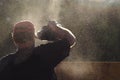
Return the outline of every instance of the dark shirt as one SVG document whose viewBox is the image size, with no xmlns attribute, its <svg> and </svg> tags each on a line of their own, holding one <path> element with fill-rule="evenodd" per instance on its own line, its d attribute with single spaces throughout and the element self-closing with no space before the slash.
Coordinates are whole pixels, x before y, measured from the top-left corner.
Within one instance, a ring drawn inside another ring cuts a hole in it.
<svg viewBox="0 0 120 80">
<path fill-rule="evenodd" d="M 6 56 L 0 60 L 0 80 L 56 80 L 56 78 L 55 74 L 54 69 L 56 66 L 58 64 L 69 55 L 70 47 L 70 46 L 67 40 L 59 40 L 61 41 L 57 41 L 53 43 L 50 43 L 36 47 L 34 49 L 31 56 L 25 61 L 21 63 L 17 64 L 14 64 L 15 54 L 11 54 L 7 56 Z"/>
</svg>

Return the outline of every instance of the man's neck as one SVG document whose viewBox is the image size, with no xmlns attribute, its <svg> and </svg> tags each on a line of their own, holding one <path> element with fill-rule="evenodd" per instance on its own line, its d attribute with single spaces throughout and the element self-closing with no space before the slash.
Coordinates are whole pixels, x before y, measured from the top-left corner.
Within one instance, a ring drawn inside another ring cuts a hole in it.
<svg viewBox="0 0 120 80">
<path fill-rule="evenodd" d="M 32 48 L 22 48 L 18 49 L 16 53 L 15 64 L 18 64 L 25 61 L 26 60 L 32 55 L 32 52 L 34 47 L 30 47 Z"/>
</svg>

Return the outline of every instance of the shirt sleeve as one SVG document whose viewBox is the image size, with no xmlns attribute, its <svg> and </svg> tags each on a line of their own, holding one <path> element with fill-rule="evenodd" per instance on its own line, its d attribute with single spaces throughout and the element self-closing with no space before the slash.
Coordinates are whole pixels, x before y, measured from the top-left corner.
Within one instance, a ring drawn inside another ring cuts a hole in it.
<svg viewBox="0 0 120 80">
<path fill-rule="evenodd" d="M 56 41 L 52 43 L 47 43 L 49 44 L 42 45 L 36 48 L 35 50 L 37 53 L 37 55 L 38 53 L 43 63 L 48 66 L 54 67 L 58 64 L 69 55 L 70 49 L 70 45 L 68 41 L 66 40 L 58 40 L 60 41 Z"/>
</svg>

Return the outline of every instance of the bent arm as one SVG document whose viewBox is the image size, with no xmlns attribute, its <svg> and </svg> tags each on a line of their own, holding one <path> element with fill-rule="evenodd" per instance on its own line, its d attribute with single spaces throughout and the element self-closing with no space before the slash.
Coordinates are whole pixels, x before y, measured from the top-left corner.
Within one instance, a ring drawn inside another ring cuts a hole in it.
<svg viewBox="0 0 120 80">
<path fill-rule="evenodd" d="M 42 45 L 35 48 L 34 51 L 35 54 L 39 55 L 40 58 L 39 58 L 43 63 L 44 61 L 43 66 L 48 66 L 53 67 L 53 68 L 68 56 L 69 56 L 70 49 L 70 45 L 67 40 L 57 40 L 59 41 L 55 41 L 55 42 Z"/>
<path fill-rule="evenodd" d="M 45 63 L 54 67 L 58 64 L 69 55 L 70 49 L 71 48 L 75 45 L 76 38 L 75 37 L 71 31 L 67 29 L 62 27 L 61 25 L 54 21 L 49 21 L 48 25 L 43 27 L 41 31 L 37 33 L 38 38 L 42 40 L 54 41 L 51 43 L 47 43 L 49 44 L 42 45 L 39 47 L 37 47 L 35 51 L 37 52 L 35 53 L 40 53 L 39 55 L 43 56 L 40 58 L 44 63 Z"/>
<path fill-rule="evenodd" d="M 76 42 L 76 38 L 74 34 L 68 29 L 61 26 L 62 25 L 54 21 L 49 21 L 48 25 L 51 29 L 54 33 L 55 31 L 55 33 L 57 36 L 57 40 L 61 40 L 65 39 L 68 40 L 71 48 L 75 45 Z"/>
<path fill-rule="evenodd" d="M 72 32 L 68 29 L 61 26 L 61 24 L 60 24 L 55 21 L 49 21 L 47 26 L 43 26 L 41 31 L 38 32 L 37 35 L 39 39 L 44 40 L 52 41 L 61 40 L 67 40 L 69 42 L 70 46 L 71 49 L 75 44 L 76 42 L 76 38 Z"/>
<path fill-rule="evenodd" d="M 63 39 L 67 39 L 69 42 L 71 48 L 75 45 L 76 41 L 76 38 L 74 34 L 68 29 L 61 26 L 57 26 L 57 29 L 55 31 L 57 35 L 57 38 L 62 40 Z"/>
</svg>

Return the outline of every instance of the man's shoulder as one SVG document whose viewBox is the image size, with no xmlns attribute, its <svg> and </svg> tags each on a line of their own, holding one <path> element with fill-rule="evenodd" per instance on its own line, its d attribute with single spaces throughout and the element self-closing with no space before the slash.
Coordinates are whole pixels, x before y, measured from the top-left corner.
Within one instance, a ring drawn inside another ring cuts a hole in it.
<svg viewBox="0 0 120 80">
<path fill-rule="evenodd" d="M 14 53 L 12 53 L 5 55 L 6 56 L 2 56 L 0 59 L 0 62 L 3 61 L 11 59 L 14 55 Z"/>
<path fill-rule="evenodd" d="M 9 54 L 8 54 L 0 58 L 0 71 L 2 71 L 6 66 L 12 62 L 14 55 L 15 54 L 11 53 Z"/>
</svg>

